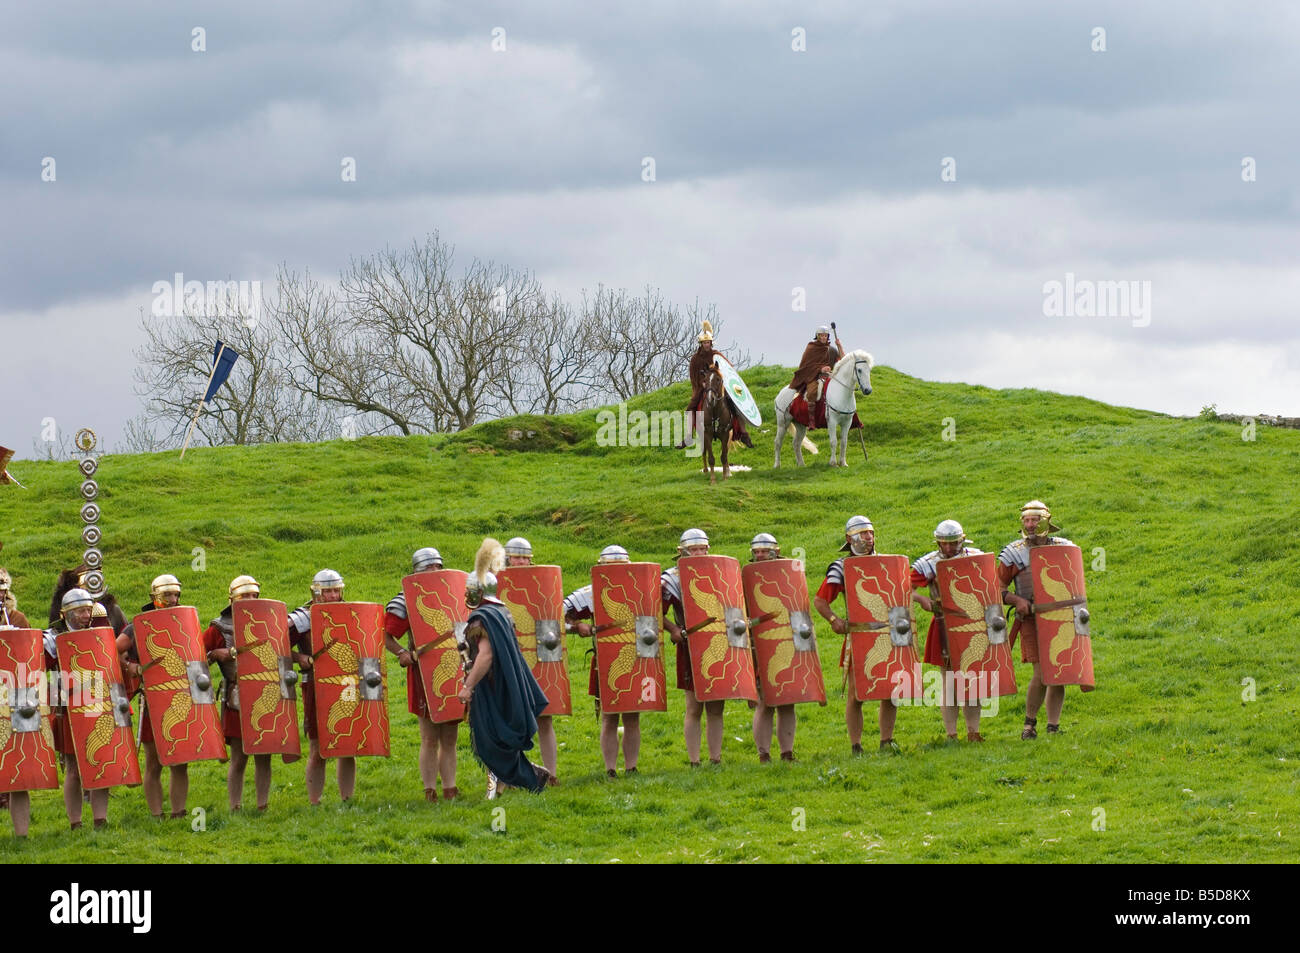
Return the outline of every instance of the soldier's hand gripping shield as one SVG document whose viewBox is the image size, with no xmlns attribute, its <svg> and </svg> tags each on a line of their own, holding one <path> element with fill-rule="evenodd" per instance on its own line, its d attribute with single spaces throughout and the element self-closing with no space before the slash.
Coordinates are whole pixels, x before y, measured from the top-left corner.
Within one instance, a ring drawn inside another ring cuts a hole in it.
<svg viewBox="0 0 1300 953">
<path fill-rule="evenodd" d="M 923 695 L 920 661 L 916 648 L 916 631 L 911 609 L 910 565 L 906 557 L 899 555 L 846 556 L 844 563 L 845 594 L 849 627 L 849 653 L 854 696 L 858 701 L 919 698 Z"/>
<path fill-rule="evenodd" d="M 134 617 L 133 622 L 137 650 L 142 668 L 141 678 L 159 762 L 167 767 L 203 760 L 225 760 L 226 751 L 210 668 L 204 649 L 197 609 L 186 606 L 149 610 Z"/>
<path fill-rule="evenodd" d="M 798 559 L 772 559 L 743 565 L 741 573 L 751 635 L 754 641 L 757 670 L 757 683 L 764 704 L 771 706 L 810 702 L 826 705 L 826 692 L 815 639 L 810 600 L 803 561 Z"/>
<path fill-rule="evenodd" d="M 131 706 L 123 684 L 114 631 L 111 627 L 97 627 L 62 633 L 55 638 L 60 669 L 66 679 L 67 727 L 70 731 L 83 789 L 91 790 L 122 785 L 133 786 L 142 783 L 131 717 Z"/>
<path fill-rule="evenodd" d="M 700 701 L 739 699 L 757 701 L 757 692 L 749 637 L 748 618 L 744 609 L 739 561 L 732 557 L 716 555 L 683 556 L 678 562 L 688 645 L 695 693 Z"/>
<path fill-rule="evenodd" d="M 521 566 L 504 568 L 497 573 L 498 595 L 513 619 L 521 651 L 549 703 L 541 715 L 568 715 L 572 713 L 571 695 L 564 638 L 563 580 L 561 568 L 557 566 Z"/>
<path fill-rule="evenodd" d="M 592 568 L 593 619 L 600 708 L 603 714 L 667 710 L 662 634 L 661 567 L 657 563 L 637 562 L 598 564 Z"/>
<path fill-rule="evenodd" d="M 311 632 L 317 719 L 321 756 L 328 757 L 385 756 L 389 755 L 389 737 L 382 607 L 375 603 L 314 603 L 311 608 Z"/>
<path fill-rule="evenodd" d="M 1090 614 L 1088 608 L 1081 550 L 1073 544 L 1034 546 L 1030 550 L 1030 570 L 1032 574 L 1038 655 L 1044 682 L 1049 685 L 1080 685 L 1085 692 L 1095 687 L 1090 634 Z"/>
<path fill-rule="evenodd" d="M 951 669 L 964 675 L 957 685 L 966 702 L 1016 693 L 1017 691 L 997 571 L 997 557 L 991 553 L 938 560 L 936 580 L 940 593 L 943 625 L 946 635 Z"/>
<path fill-rule="evenodd" d="M 465 706 L 457 696 L 463 684 L 464 674 L 461 650 L 469 610 L 465 602 L 467 572 L 452 568 L 415 573 L 404 578 L 402 584 L 419 672 L 431 720 L 436 723 L 458 722 L 465 717 Z"/>
<path fill-rule="evenodd" d="M 293 666 L 285 603 L 268 599 L 240 599 L 232 603 L 232 622 L 236 644 L 242 744 L 246 754 L 282 754 L 288 762 L 302 755 L 297 713 L 297 689 L 298 675 Z"/>
</svg>

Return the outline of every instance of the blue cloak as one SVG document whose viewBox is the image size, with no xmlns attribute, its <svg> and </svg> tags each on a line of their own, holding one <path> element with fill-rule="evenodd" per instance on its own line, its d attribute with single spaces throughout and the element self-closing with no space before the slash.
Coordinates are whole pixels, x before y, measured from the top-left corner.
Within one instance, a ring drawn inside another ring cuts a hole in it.
<svg viewBox="0 0 1300 953">
<path fill-rule="evenodd" d="M 504 783 L 536 792 L 541 790 L 536 771 L 523 753 L 533 747 L 533 738 L 537 730 L 537 716 L 548 706 L 548 701 L 524 659 L 519 648 L 512 618 L 500 603 L 484 602 L 470 614 L 467 625 L 477 621 L 484 629 L 490 641 L 493 660 L 489 674 L 475 685 L 469 710 L 471 745 L 476 757 Z"/>
</svg>

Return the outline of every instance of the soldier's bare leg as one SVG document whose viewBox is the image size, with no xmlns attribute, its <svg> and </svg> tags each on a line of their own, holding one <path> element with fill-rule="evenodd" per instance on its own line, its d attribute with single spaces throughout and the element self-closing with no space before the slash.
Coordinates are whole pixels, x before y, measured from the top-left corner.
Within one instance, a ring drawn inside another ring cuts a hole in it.
<svg viewBox="0 0 1300 953">
<path fill-rule="evenodd" d="M 687 689 L 683 692 L 685 696 L 684 737 L 689 760 L 693 764 L 698 764 L 700 759 L 701 731 L 701 717 L 703 713 L 703 705 L 698 700 L 693 690 Z"/>
<path fill-rule="evenodd" d="M 64 754 L 63 758 L 65 775 L 63 789 L 63 797 L 68 821 L 73 828 L 78 828 L 82 825 L 83 799 L 83 794 L 75 755 Z"/>
<path fill-rule="evenodd" d="M 157 756 L 156 745 L 152 742 L 146 742 L 142 744 L 145 752 L 145 767 L 142 786 L 147 808 L 154 818 L 162 818 L 162 797 L 161 776 L 162 766 Z"/>
<path fill-rule="evenodd" d="M 715 763 L 720 762 L 722 750 L 724 701 L 711 701 L 704 703 L 706 723 L 706 734 L 710 760 Z"/>
<path fill-rule="evenodd" d="M 752 723 L 752 734 L 761 763 L 770 760 L 770 750 L 773 732 L 773 710 L 760 700 L 755 705 Z"/>
<path fill-rule="evenodd" d="M 426 792 L 436 790 L 439 757 L 440 751 L 437 727 L 429 718 L 421 716 L 417 719 L 419 727 L 420 743 L 418 762 L 421 781 Z"/>
<path fill-rule="evenodd" d="M 880 738 L 882 743 L 892 742 L 898 709 L 892 699 L 885 699 L 880 702 L 879 717 Z"/>
<path fill-rule="evenodd" d="M 271 754 L 258 754 L 253 756 L 254 760 L 255 788 L 256 805 L 259 811 L 264 811 L 268 808 L 272 777 Z"/>
<path fill-rule="evenodd" d="M 966 703 L 963 707 L 964 718 L 968 734 L 968 738 L 977 737 L 979 733 L 981 713 L 981 709 L 978 701 Z"/>
<path fill-rule="evenodd" d="M 797 722 L 797 716 L 793 704 L 779 706 L 776 711 L 777 731 L 777 738 L 782 757 L 788 760 L 793 757 L 793 748 Z"/>
<path fill-rule="evenodd" d="M 543 765 L 553 779 L 557 778 L 557 755 L 558 745 L 552 716 L 544 715 L 538 717 L 538 743 Z"/>
<path fill-rule="evenodd" d="M 861 745 L 861 738 L 863 731 L 863 714 L 862 703 L 855 698 L 852 693 L 852 685 L 846 697 L 845 719 L 848 736 L 854 752 L 859 752 Z"/>
<path fill-rule="evenodd" d="M 325 778 L 325 763 L 319 752 L 319 740 L 312 737 L 309 741 L 309 752 L 305 768 L 305 781 L 310 805 L 319 805 L 322 796 Z"/>
<path fill-rule="evenodd" d="M 444 794 L 447 790 L 456 788 L 457 768 L 457 735 L 459 722 L 453 721 L 435 725 L 438 741 L 438 767 Z"/>
<path fill-rule="evenodd" d="M 172 766 L 169 771 L 170 778 L 169 791 L 171 811 L 173 817 L 183 816 L 186 812 L 186 804 L 189 785 L 188 764 Z"/>
<path fill-rule="evenodd" d="M 356 759 L 351 757 L 337 759 L 337 773 L 338 785 L 341 799 L 345 802 L 351 799 L 355 789 L 356 767 Z"/>
<path fill-rule="evenodd" d="M 228 739 L 230 758 L 227 781 L 229 805 L 231 811 L 241 810 L 242 800 L 242 794 L 248 757 L 244 751 L 241 739 Z"/>
<path fill-rule="evenodd" d="M 1046 692 L 1046 687 L 1041 675 L 1041 666 L 1039 662 L 1032 662 L 1033 674 L 1026 693 L 1026 719 L 1036 718 L 1043 704 Z M 1051 720 L 1049 711 L 1049 721 Z"/>
<path fill-rule="evenodd" d="M 624 727 L 624 738 L 623 747 L 625 771 L 635 771 L 637 766 L 641 741 L 641 728 L 639 718 L 639 713 L 627 713 L 622 716 Z"/>
<path fill-rule="evenodd" d="M 15 837 L 26 837 L 28 832 L 30 820 L 30 797 L 28 792 L 24 791 L 10 792 L 9 805 Z"/>
<path fill-rule="evenodd" d="M 90 790 L 90 802 L 93 821 L 96 827 L 106 824 L 109 798 L 109 789 L 105 788 Z"/>
<path fill-rule="evenodd" d="M 1047 721 L 1049 732 L 1053 726 L 1059 726 L 1065 695 L 1065 685 L 1046 686 L 1046 707 Z"/>
<path fill-rule="evenodd" d="M 616 771 L 619 745 L 618 730 L 619 714 L 601 714 L 600 748 L 607 775 Z"/>
</svg>

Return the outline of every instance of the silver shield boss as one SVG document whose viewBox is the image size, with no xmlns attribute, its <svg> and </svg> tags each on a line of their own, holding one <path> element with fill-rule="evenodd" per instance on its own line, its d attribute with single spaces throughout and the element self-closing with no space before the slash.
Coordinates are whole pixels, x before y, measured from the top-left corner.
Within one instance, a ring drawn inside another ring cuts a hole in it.
<svg viewBox="0 0 1300 953">
<path fill-rule="evenodd" d="M 814 631 L 810 615 L 802 611 L 792 611 L 789 616 L 792 633 L 796 650 L 802 652 L 816 650 L 813 639 Z"/>
<path fill-rule="evenodd" d="M 192 700 L 199 704 L 213 704 L 214 696 L 209 668 L 205 662 L 198 660 L 186 662 L 186 671 Z"/>
<path fill-rule="evenodd" d="M 110 691 L 110 703 L 115 724 L 119 727 L 131 727 L 130 710 L 130 705 L 122 683 L 111 683 L 109 687 Z"/>
<path fill-rule="evenodd" d="M 18 687 L 14 690 L 14 699 L 11 711 L 11 728 L 14 733 L 20 733 L 36 731 L 40 730 L 40 718 L 39 689 L 37 685 L 36 686 Z"/>
<path fill-rule="evenodd" d="M 748 629 L 748 623 L 744 613 L 739 607 L 724 607 L 724 617 L 728 643 L 732 647 L 744 649 L 748 647 L 747 633 Z"/>
<path fill-rule="evenodd" d="M 649 615 L 636 615 L 634 621 L 636 653 L 638 658 L 657 658 L 659 654 L 660 624 L 658 617 Z"/>
<path fill-rule="evenodd" d="M 1090 614 L 1086 605 L 1076 605 L 1072 607 L 1075 631 L 1078 636 L 1090 637 Z"/>
<path fill-rule="evenodd" d="M 893 606 L 888 609 L 888 619 L 891 644 L 897 647 L 904 647 L 912 644 L 912 620 L 909 606 Z"/>
<path fill-rule="evenodd" d="M 383 701 L 383 677 L 379 658 L 362 657 L 359 661 L 359 698 L 364 701 Z"/>
<path fill-rule="evenodd" d="M 1007 635 L 1005 618 L 1002 613 L 1002 608 L 1000 604 L 985 606 L 985 618 L 988 640 L 991 645 L 1000 645 L 1006 642 Z"/>
<path fill-rule="evenodd" d="M 291 657 L 278 657 L 277 661 L 279 676 L 279 688 L 281 700 L 295 700 L 296 695 L 294 686 L 298 680 L 298 674 L 294 671 Z"/>
<path fill-rule="evenodd" d="M 536 621 L 537 655 L 539 662 L 563 662 L 563 647 L 560 635 L 560 621 L 551 619 L 545 619 Z"/>
</svg>

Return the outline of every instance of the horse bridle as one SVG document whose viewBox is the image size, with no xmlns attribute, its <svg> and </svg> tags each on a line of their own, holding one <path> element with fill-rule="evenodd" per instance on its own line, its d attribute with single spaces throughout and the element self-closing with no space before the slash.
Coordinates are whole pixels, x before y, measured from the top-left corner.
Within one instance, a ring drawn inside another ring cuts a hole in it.
<svg viewBox="0 0 1300 953">
<path fill-rule="evenodd" d="M 856 412 L 856 404 L 851 410 L 847 411 L 836 408 L 829 402 L 829 388 L 828 386 L 826 402 L 829 408 L 838 414 L 843 415 L 850 415 Z M 856 369 L 858 365 L 867 362 L 860 359 L 855 359 L 854 369 L 855 381 L 857 380 L 856 375 Z"/>
</svg>

